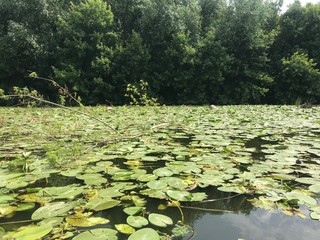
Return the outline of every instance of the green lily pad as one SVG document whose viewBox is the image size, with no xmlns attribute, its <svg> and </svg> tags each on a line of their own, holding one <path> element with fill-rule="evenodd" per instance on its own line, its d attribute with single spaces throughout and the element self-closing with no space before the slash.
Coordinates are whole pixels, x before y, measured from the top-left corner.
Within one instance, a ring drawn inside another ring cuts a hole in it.
<svg viewBox="0 0 320 240">
<path fill-rule="evenodd" d="M 320 193 L 320 184 L 316 184 L 309 186 L 309 190 L 315 193 Z"/>
<path fill-rule="evenodd" d="M 36 240 L 40 239 L 50 233 L 53 228 L 51 225 L 39 225 L 41 226 L 35 225 L 27 225 L 29 226 L 24 226 L 19 228 L 16 232 L 6 234 L 2 239 L 5 240 L 9 240 L 13 239 L 20 240 Z"/>
<path fill-rule="evenodd" d="M 156 175 L 150 174 L 146 174 L 141 176 L 137 179 L 137 180 L 141 182 L 148 182 L 154 180 L 158 178 Z"/>
<path fill-rule="evenodd" d="M 109 220 L 101 217 L 95 217 L 83 218 L 67 217 L 66 220 L 66 222 L 73 226 L 80 227 L 89 227 L 94 226 L 100 224 L 105 224 L 110 222 Z"/>
<path fill-rule="evenodd" d="M 127 235 L 134 233 L 135 231 L 135 229 L 131 226 L 127 224 L 115 224 L 115 228 L 120 232 L 124 234 L 129 234 Z"/>
<path fill-rule="evenodd" d="M 124 208 L 123 210 L 126 214 L 131 215 L 135 215 L 143 211 L 144 210 L 146 209 L 143 207 L 126 207 L 128 208 Z"/>
<path fill-rule="evenodd" d="M 10 202 L 8 201 L 13 201 L 14 200 L 14 196 L 10 195 L 0 195 L 0 204 Z"/>
<path fill-rule="evenodd" d="M 87 208 L 95 211 L 99 211 L 112 208 L 120 204 L 120 201 L 111 199 L 95 199 L 90 201 L 84 206 Z"/>
<path fill-rule="evenodd" d="M 140 228 L 144 226 L 148 225 L 149 222 L 148 221 L 146 218 L 139 216 L 128 216 L 126 221 L 127 221 L 128 224 L 135 228 Z"/>
<path fill-rule="evenodd" d="M 296 199 L 300 202 L 299 203 L 308 205 L 309 206 L 316 206 L 317 204 L 317 200 L 309 196 L 302 192 L 297 192 L 291 191 L 293 192 L 286 193 L 285 196 L 286 196 L 288 200 L 292 200 Z"/>
<path fill-rule="evenodd" d="M 73 199 L 77 196 L 83 193 L 83 187 L 71 185 L 70 186 L 58 187 L 54 187 L 44 188 L 37 193 L 37 196 L 42 197 L 49 197 L 55 199 Z"/>
<path fill-rule="evenodd" d="M 135 232 L 129 236 L 128 240 L 160 240 L 160 237 L 158 233 L 154 229 L 148 228 L 144 228 Z"/>
<path fill-rule="evenodd" d="M 38 225 L 50 225 L 54 227 L 60 224 L 65 219 L 62 217 L 55 217 L 51 218 L 45 219 L 38 223 Z"/>
<path fill-rule="evenodd" d="M 169 177 L 173 175 L 173 170 L 172 172 L 169 168 L 163 167 L 164 168 L 159 168 L 153 171 L 153 174 L 159 177 Z"/>
<path fill-rule="evenodd" d="M 157 226 L 160 227 L 167 227 L 169 225 L 173 225 L 173 220 L 169 217 L 165 215 L 162 214 L 152 213 L 148 216 L 148 219 L 152 224 Z"/>
<path fill-rule="evenodd" d="M 49 203 L 37 209 L 31 216 L 32 220 L 37 220 L 59 216 L 63 216 L 75 206 L 75 204 L 73 203 L 57 202 L 53 202 L 55 203 Z"/>
<path fill-rule="evenodd" d="M 154 180 L 149 182 L 148 181 L 147 186 L 151 189 L 163 189 L 167 187 L 167 182 L 166 182 L 162 180 Z"/>
<path fill-rule="evenodd" d="M 94 229 L 87 231 L 83 232 L 73 238 L 72 240 L 116 240 L 119 238 L 115 235 L 118 233 L 116 230 L 107 228 L 96 228 L 98 229 Z"/>
<path fill-rule="evenodd" d="M 15 211 L 24 211 L 33 209 L 35 207 L 35 203 L 21 203 L 21 205 L 20 203 Z"/>
<path fill-rule="evenodd" d="M 190 192 L 186 191 L 173 190 L 169 190 L 166 192 L 169 197 L 176 200 L 181 201 L 191 201 L 192 197 L 192 194 Z"/>
</svg>

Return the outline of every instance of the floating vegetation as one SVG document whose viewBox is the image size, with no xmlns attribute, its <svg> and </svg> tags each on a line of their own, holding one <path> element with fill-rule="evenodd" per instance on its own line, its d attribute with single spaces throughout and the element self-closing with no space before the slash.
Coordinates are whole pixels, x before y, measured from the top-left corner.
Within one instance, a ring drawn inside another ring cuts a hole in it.
<svg viewBox="0 0 320 240">
<path fill-rule="evenodd" d="M 42 238 L 79 240 L 84 239 L 178 239 L 193 233 L 192 228 L 184 223 L 186 209 L 224 213 L 241 211 L 243 204 L 262 209 L 279 211 L 287 215 L 320 220 L 320 206 L 318 202 L 320 190 L 320 108 L 303 109 L 292 106 L 226 106 L 211 110 L 205 107 L 118 107 L 106 112 L 103 107 L 81 108 L 86 114 L 97 116 L 115 127 L 116 131 L 81 115 L 53 108 L 0 108 L 2 119 L 0 129 L 0 235 L 3 239 L 29 240 Z M 216 205 L 237 198 L 238 206 Z M 181 217 L 171 215 L 167 208 L 175 208 Z M 222 197 L 213 200 L 213 193 Z M 105 217 L 111 211 L 118 213 Z M 150 207 L 157 202 L 158 208 Z M 18 213 L 28 213 L 23 216 Z"/>
</svg>

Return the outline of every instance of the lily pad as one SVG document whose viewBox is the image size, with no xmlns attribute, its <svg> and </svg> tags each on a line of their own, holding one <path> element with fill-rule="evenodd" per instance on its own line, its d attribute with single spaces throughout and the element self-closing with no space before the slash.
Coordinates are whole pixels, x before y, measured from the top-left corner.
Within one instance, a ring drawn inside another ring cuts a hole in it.
<svg viewBox="0 0 320 240">
<path fill-rule="evenodd" d="M 309 190 L 315 193 L 320 193 L 320 184 L 316 184 L 309 186 Z"/>
<path fill-rule="evenodd" d="M 112 208 L 120 204 L 120 201 L 111 199 L 96 199 L 89 201 L 85 206 L 85 207 L 95 211 L 99 211 Z"/>
<path fill-rule="evenodd" d="M 152 213 L 148 216 L 148 219 L 152 224 L 157 226 L 160 227 L 167 227 L 169 225 L 173 225 L 173 220 L 169 217 L 165 215 L 162 214 Z"/>
<path fill-rule="evenodd" d="M 149 182 L 148 181 L 147 186 L 151 189 L 163 189 L 167 187 L 167 183 L 165 181 L 161 180 L 154 180 Z"/>
<path fill-rule="evenodd" d="M 144 210 L 146 209 L 143 207 L 126 207 L 128 208 L 124 208 L 123 210 L 126 214 L 131 215 L 135 215 L 143 211 Z"/>
<path fill-rule="evenodd" d="M 169 197 L 179 201 L 191 201 L 192 198 L 192 194 L 190 192 L 186 191 L 173 190 L 169 190 L 166 192 Z"/>
<path fill-rule="evenodd" d="M 57 202 L 53 202 L 55 203 L 49 203 L 37 209 L 31 216 L 32 220 L 37 220 L 59 216 L 63 216 L 75 206 L 75 204 L 73 203 Z"/>
<path fill-rule="evenodd" d="M 126 220 L 128 224 L 135 228 L 140 228 L 144 226 L 148 225 L 149 222 L 148 221 L 146 218 L 139 216 L 128 216 L 127 220 Z"/>
<path fill-rule="evenodd" d="M 100 224 L 105 224 L 110 222 L 109 220 L 101 217 L 95 217 L 83 218 L 67 217 L 66 220 L 66 222 L 73 226 L 80 227 L 89 227 L 94 226 Z"/>
<path fill-rule="evenodd" d="M 116 240 L 119 238 L 115 235 L 118 233 L 116 230 L 108 228 L 98 228 L 83 232 L 73 238 L 72 240 Z"/>
<path fill-rule="evenodd" d="M 129 236 L 128 240 L 160 240 L 160 237 L 158 233 L 154 229 L 150 228 L 144 228 L 135 232 Z"/>
<path fill-rule="evenodd" d="M 9 240 L 13 239 L 20 240 L 36 240 L 40 239 L 50 233 L 53 228 L 51 225 L 39 225 L 41 226 L 35 225 L 27 225 L 29 226 L 20 227 L 17 231 L 13 233 L 9 233 L 2 237 L 4 238 L 1 239 L 5 240 Z"/>
<path fill-rule="evenodd" d="M 129 234 L 127 235 L 134 233 L 135 231 L 135 229 L 131 226 L 127 224 L 115 224 L 115 228 L 121 233 L 125 234 Z"/>
</svg>

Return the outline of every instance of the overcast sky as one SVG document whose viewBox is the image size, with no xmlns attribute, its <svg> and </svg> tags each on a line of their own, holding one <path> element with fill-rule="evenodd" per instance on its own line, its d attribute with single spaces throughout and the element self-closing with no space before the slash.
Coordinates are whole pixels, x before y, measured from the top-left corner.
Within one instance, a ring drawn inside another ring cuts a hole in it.
<svg viewBox="0 0 320 240">
<path fill-rule="evenodd" d="M 299 1 L 303 4 L 301 5 L 306 5 L 308 3 L 320 3 L 320 0 L 301 0 Z M 295 1 L 293 0 L 284 0 L 283 7 L 283 9 L 287 9 L 287 6 Z"/>
</svg>

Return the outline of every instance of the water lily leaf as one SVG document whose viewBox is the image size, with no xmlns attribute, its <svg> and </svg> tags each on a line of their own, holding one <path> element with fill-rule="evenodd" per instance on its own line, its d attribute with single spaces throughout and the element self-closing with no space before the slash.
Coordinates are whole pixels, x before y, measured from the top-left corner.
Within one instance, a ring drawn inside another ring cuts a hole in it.
<svg viewBox="0 0 320 240">
<path fill-rule="evenodd" d="M 97 217 L 81 218 L 77 218 L 70 216 L 72 217 L 66 217 L 66 222 L 73 226 L 80 227 L 89 227 L 94 226 L 100 224 L 104 224 L 109 223 L 109 220 L 101 217 Z"/>
<path fill-rule="evenodd" d="M 153 171 L 153 174 L 159 177 L 165 177 L 163 176 L 169 177 L 173 175 L 173 170 L 172 172 L 169 168 L 163 167 L 164 168 L 159 168 Z"/>
<path fill-rule="evenodd" d="M 160 227 L 167 227 L 169 225 L 173 225 L 173 220 L 169 217 L 165 215 L 162 214 L 152 213 L 148 216 L 148 219 L 152 224 L 157 226 Z"/>
<path fill-rule="evenodd" d="M 143 189 L 145 190 L 141 190 L 139 193 L 150 197 L 153 198 L 162 199 L 166 199 L 167 197 L 167 196 L 166 192 L 160 189 L 161 190 L 149 189 Z"/>
<path fill-rule="evenodd" d="M 10 202 L 8 201 L 13 201 L 14 200 L 14 196 L 10 195 L 0 195 L 0 204 Z"/>
<path fill-rule="evenodd" d="M 53 203 L 49 203 L 37 209 L 31 216 L 32 220 L 37 220 L 59 216 L 63 216 L 75 206 L 75 203 L 55 202 Z"/>
<path fill-rule="evenodd" d="M 320 214 L 316 212 L 311 212 L 310 215 L 311 218 L 317 220 L 319 220 L 320 222 Z"/>
<path fill-rule="evenodd" d="M 96 199 L 89 201 L 85 206 L 85 207 L 95 211 L 99 211 L 112 208 L 120 204 L 120 201 L 116 200 L 108 199 Z"/>
<path fill-rule="evenodd" d="M 191 201 L 202 201 L 207 198 L 207 197 L 206 193 L 202 192 L 198 192 L 196 193 L 192 193 L 192 196 Z"/>
<path fill-rule="evenodd" d="M 315 193 L 320 193 L 320 184 L 316 184 L 309 186 L 309 190 Z"/>
<path fill-rule="evenodd" d="M 60 224 L 65 219 L 62 217 L 55 217 L 51 218 L 45 219 L 38 223 L 38 225 L 50 225 L 54 227 Z"/>
<path fill-rule="evenodd" d="M 312 185 L 315 185 L 319 184 L 319 180 L 314 178 L 300 177 L 302 178 L 296 178 L 295 181 L 300 183 Z"/>
<path fill-rule="evenodd" d="M 131 226 L 127 224 L 115 224 L 115 228 L 120 232 L 124 234 L 129 234 L 127 235 L 134 233 L 135 231 L 135 229 Z"/>
<path fill-rule="evenodd" d="M 302 192 L 297 192 L 291 191 L 293 192 L 286 193 L 285 195 L 289 201 L 290 200 L 296 199 L 300 202 L 299 203 L 308 205 L 309 206 L 316 206 L 317 204 L 317 200 L 309 196 Z"/>
<path fill-rule="evenodd" d="M 245 189 L 243 187 L 237 186 L 221 186 L 223 187 L 219 187 L 218 190 L 225 192 L 230 192 L 241 193 L 245 193 Z"/>
<path fill-rule="evenodd" d="M 192 194 L 190 192 L 186 191 L 170 190 L 169 190 L 166 192 L 169 197 L 179 201 L 191 201 L 192 197 Z"/>
<path fill-rule="evenodd" d="M 162 178 L 162 180 L 167 182 L 168 185 L 174 188 L 182 190 L 182 189 L 186 189 L 188 186 L 188 184 L 186 182 L 179 178 L 175 177 L 166 177 Z"/>
<path fill-rule="evenodd" d="M 83 193 L 83 187 L 71 185 L 70 186 L 58 187 L 50 187 L 44 188 L 37 193 L 37 196 L 42 197 L 49 197 L 55 199 L 73 199 L 77 196 Z"/>
<path fill-rule="evenodd" d="M 21 203 L 21 205 L 20 203 L 15 211 L 24 211 L 33 209 L 35 207 L 35 203 Z"/>
<path fill-rule="evenodd" d="M 128 224 L 135 228 L 140 228 L 144 226 L 148 225 L 149 222 L 148 221 L 146 218 L 139 216 L 128 216 L 126 221 L 127 221 Z"/>
<path fill-rule="evenodd" d="M 156 175 L 150 174 L 146 174 L 141 176 L 137 179 L 137 180 L 141 182 L 148 182 L 154 180 L 158 178 Z"/>
<path fill-rule="evenodd" d="M 109 198 L 120 197 L 124 195 L 124 194 L 120 192 L 118 188 L 114 187 L 112 187 L 108 188 L 99 190 L 99 197 L 102 198 Z"/>
<path fill-rule="evenodd" d="M 167 182 L 166 182 L 162 180 L 154 180 L 149 182 L 148 181 L 147 186 L 151 189 L 163 189 L 167 187 Z"/>
<path fill-rule="evenodd" d="M 145 210 L 145 208 L 143 207 L 126 207 L 128 208 L 124 208 L 123 210 L 126 214 L 131 215 L 135 215 Z"/>
<path fill-rule="evenodd" d="M 0 205 L 0 217 L 2 217 L 10 215 L 15 212 L 17 208 L 16 206 L 4 205 Z"/>
<path fill-rule="evenodd" d="M 27 225 L 29 226 L 24 226 L 19 228 L 16 232 L 7 234 L 1 239 L 8 240 L 12 239 L 21 240 L 36 240 L 40 239 L 50 233 L 53 228 L 51 225 L 43 225 L 39 226 L 35 225 Z"/>
<path fill-rule="evenodd" d="M 135 232 L 129 236 L 128 240 L 160 240 L 160 237 L 158 233 L 154 229 L 148 228 L 144 228 Z"/>
<path fill-rule="evenodd" d="M 119 238 L 115 235 L 118 233 L 116 230 L 107 228 L 96 228 L 98 229 L 94 229 L 87 231 L 83 232 L 73 238 L 72 240 L 112 240 L 116 240 Z"/>
</svg>

